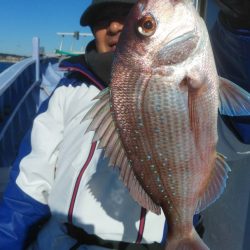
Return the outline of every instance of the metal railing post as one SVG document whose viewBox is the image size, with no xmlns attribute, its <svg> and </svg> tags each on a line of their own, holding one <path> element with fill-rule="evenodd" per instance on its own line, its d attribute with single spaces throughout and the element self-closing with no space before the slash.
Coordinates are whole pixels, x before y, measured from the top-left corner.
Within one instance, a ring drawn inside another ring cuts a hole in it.
<svg viewBox="0 0 250 250">
<path fill-rule="evenodd" d="M 33 37 L 32 42 L 33 51 L 32 56 L 34 60 L 35 58 L 35 80 L 38 81 L 40 80 L 40 41 L 38 37 Z"/>
</svg>

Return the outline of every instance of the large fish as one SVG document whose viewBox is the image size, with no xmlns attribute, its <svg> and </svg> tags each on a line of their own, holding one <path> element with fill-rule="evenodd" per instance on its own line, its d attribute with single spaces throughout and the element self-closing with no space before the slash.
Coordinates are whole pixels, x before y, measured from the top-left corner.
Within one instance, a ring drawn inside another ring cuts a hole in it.
<svg viewBox="0 0 250 250">
<path fill-rule="evenodd" d="M 249 115 L 250 106 L 249 101 L 249 94 L 229 81 L 218 76 L 206 26 L 194 8 L 191 0 L 139 0 L 130 13 L 116 50 L 112 73 L 111 86 L 99 94 L 96 103 L 86 116 L 84 120 L 93 119 L 87 131 L 95 130 L 94 141 L 99 141 L 99 148 L 105 148 L 106 156 L 110 157 L 110 164 L 118 167 L 123 181 L 136 201 L 144 207 L 158 214 L 163 210 L 169 226 L 166 249 L 208 249 L 204 242 L 200 239 L 193 226 L 193 215 L 200 212 L 217 199 L 223 191 L 229 169 L 225 161 L 225 157 L 216 152 L 217 136 L 217 122 L 218 110 L 224 115 Z"/>
</svg>

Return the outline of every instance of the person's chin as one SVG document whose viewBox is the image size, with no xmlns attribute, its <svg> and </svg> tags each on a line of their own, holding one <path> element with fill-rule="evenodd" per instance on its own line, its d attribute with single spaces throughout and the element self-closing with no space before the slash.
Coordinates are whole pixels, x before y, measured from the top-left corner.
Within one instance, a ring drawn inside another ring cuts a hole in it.
<svg viewBox="0 0 250 250">
<path fill-rule="evenodd" d="M 112 45 L 111 47 L 110 45 L 110 52 L 114 52 L 116 49 L 116 45 Z"/>
</svg>

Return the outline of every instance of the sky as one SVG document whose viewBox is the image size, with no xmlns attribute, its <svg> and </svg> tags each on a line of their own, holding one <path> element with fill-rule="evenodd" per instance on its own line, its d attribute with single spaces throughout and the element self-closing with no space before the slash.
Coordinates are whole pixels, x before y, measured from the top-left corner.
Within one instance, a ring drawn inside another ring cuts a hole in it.
<svg viewBox="0 0 250 250">
<path fill-rule="evenodd" d="M 30 56 L 32 53 L 32 37 L 39 37 L 41 46 L 45 48 L 45 52 L 49 54 L 53 52 L 60 47 L 61 37 L 56 34 L 58 32 L 73 32 L 77 31 L 84 32 L 91 32 L 89 28 L 81 27 L 79 23 L 80 17 L 82 13 L 90 3 L 92 0 L 21 0 L 0 0 L 0 53 L 6 53 Z M 63 49 L 69 51 L 72 45 L 74 50 L 79 50 L 86 45 L 86 43 L 92 38 L 82 38 L 78 41 L 73 41 L 72 37 L 64 37 Z"/>
<path fill-rule="evenodd" d="M 56 34 L 58 32 L 73 32 L 77 31 L 82 32 L 91 32 L 89 28 L 80 26 L 79 22 L 81 15 L 86 8 L 90 4 L 91 0 L 12 0 L 0 0 L 0 53 L 6 53 L 29 56 L 32 55 L 32 37 L 39 37 L 41 46 L 45 48 L 46 54 L 50 54 L 60 47 L 61 37 Z M 72 44 L 73 46 L 73 50 L 78 51 L 86 46 L 87 42 L 93 38 L 82 38 L 78 41 L 77 41 L 71 37 L 65 37 L 63 41 L 63 50 L 70 51 Z M 215 2 L 209 0 L 209 4 Z M 211 4 L 207 9 L 210 9 Z"/>
</svg>

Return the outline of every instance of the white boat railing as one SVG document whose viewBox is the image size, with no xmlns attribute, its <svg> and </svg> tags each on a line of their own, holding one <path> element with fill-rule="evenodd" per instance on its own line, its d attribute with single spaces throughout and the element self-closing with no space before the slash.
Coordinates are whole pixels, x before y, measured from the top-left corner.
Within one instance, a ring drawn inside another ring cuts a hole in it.
<svg viewBox="0 0 250 250">
<path fill-rule="evenodd" d="M 36 97 L 39 90 L 39 81 L 36 81 L 35 70 L 35 58 L 29 58 L 15 64 L 0 74 L 0 167 L 9 167 L 12 163 L 14 158 L 17 154 L 18 145 L 28 127 L 36 111 L 37 104 Z"/>
<path fill-rule="evenodd" d="M 36 59 L 32 58 L 28 58 L 14 64 L 0 74 L 0 96 L 7 90 L 23 71 L 27 68 L 32 64 L 35 63 Z"/>
<path fill-rule="evenodd" d="M 32 40 L 32 44 L 33 50 L 32 56 L 35 61 L 36 65 L 35 72 L 36 70 L 36 75 L 34 76 L 36 76 L 35 80 L 38 81 L 40 80 L 40 39 L 38 37 L 34 37 Z"/>
<path fill-rule="evenodd" d="M 47 69 L 52 69 L 52 64 L 58 63 L 58 58 L 50 57 L 40 59 L 39 38 L 33 38 L 33 53 L 32 57 L 23 60 L 15 64 L 8 68 L 0 74 L 0 168 L 12 166 L 11 165 L 17 154 L 19 144 L 24 135 L 31 125 L 33 119 L 41 103 L 45 98 L 43 94 L 45 86 L 48 90 L 47 98 L 55 87 L 62 76 L 50 73 L 46 75 Z M 49 79 L 50 80 L 46 81 L 46 76 L 48 75 Z"/>
<path fill-rule="evenodd" d="M 40 41 L 38 37 L 34 37 L 32 40 L 32 49 L 33 49 L 32 53 L 32 57 L 23 60 L 11 66 L 0 74 L 0 96 L 2 95 L 17 78 L 22 72 L 32 64 L 34 63 L 36 64 L 35 69 L 35 81 L 39 81 L 40 79 Z"/>
</svg>

